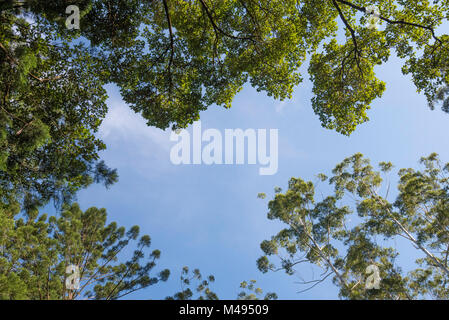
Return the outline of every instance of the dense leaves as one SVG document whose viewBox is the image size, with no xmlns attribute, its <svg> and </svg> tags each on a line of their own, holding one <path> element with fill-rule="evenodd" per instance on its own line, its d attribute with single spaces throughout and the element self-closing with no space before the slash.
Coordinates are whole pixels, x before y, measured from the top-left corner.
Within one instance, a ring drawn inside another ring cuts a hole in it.
<svg viewBox="0 0 449 320">
<path fill-rule="evenodd" d="M 104 181 L 108 186 L 117 180 L 117 173 L 99 160 L 98 152 L 105 149 L 105 144 L 94 136 L 107 111 L 105 102 L 106 96 L 100 76 L 93 67 L 98 63 L 82 44 L 70 45 L 66 42 L 57 40 L 56 34 L 46 31 L 45 26 L 27 21 L 24 17 L 2 12 L 0 16 L 0 147 L 0 201 L 7 203 L 11 197 L 24 202 L 24 208 L 41 206 L 53 198 L 59 204 L 71 200 L 76 191 L 94 182 Z"/>
<path fill-rule="evenodd" d="M 427 95 L 431 106 L 444 99 L 448 82 L 448 35 L 438 35 L 437 28 L 448 17 L 448 1 L 377 1 L 309 0 L 265 1 L 243 0 L 125 0 L 75 0 L 70 3 L 80 8 L 80 29 L 66 29 L 66 1 L 27 0 L 23 1 L 7 0 L 0 3 L 0 194 L 11 194 L 22 200 L 29 199 L 25 207 L 45 203 L 52 198 L 61 203 L 67 201 L 80 189 L 95 181 L 103 181 L 108 185 L 117 180 L 117 173 L 99 162 L 98 152 L 106 147 L 95 135 L 107 111 L 104 84 L 113 83 L 120 89 L 123 99 L 151 125 L 162 129 L 185 127 L 199 118 L 200 111 L 214 105 L 230 107 L 234 97 L 247 82 L 277 99 L 287 99 L 303 78 L 298 69 L 306 60 L 310 61 L 309 74 L 313 84 L 312 106 L 323 126 L 345 134 L 353 132 L 358 125 L 368 120 L 367 111 L 374 99 L 380 97 L 385 89 L 385 83 L 375 77 L 374 67 L 387 61 L 393 52 L 405 60 L 403 72 L 411 75 L 415 85 Z M 367 28 L 367 4 L 378 6 L 381 16 L 379 30 Z"/>
<path fill-rule="evenodd" d="M 353 131 L 356 125 L 367 120 L 366 111 L 373 99 L 380 96 L 384 90 L 384 84 L 374 77 L 373 66 L 386 62 L 393 50 L 406 61 L 403 72 L 411 74 L 419 90 L 424 90 L 430 98 L 434 98 L 439 85 L 447 82 L 447 36 L 437 36 L 435 30 L 448 15 L 447 1 L 426 2 L 368 1 L 274 1 L 266 2 L 243 0 L 210 1 L 202 0 L 191 1 L 79 0 L 71 3 L 80 6 L 82 18 L 81 30 L 69 31 L 64 28 L 65 2 L 29 0 L 15 6 L 25 9 L 42 24 L 47 26 L 46 33 L 54 36 L 56 32 L 64 39 L 81 36 L 88 40 L 91 47 L 99 49 L 109 76 L 107 80 L 118 84 L 126 101 L 151 124 L 164 129 L 171 124 L 182 127 L 199 118 L 199 111 L 213 104 L 229 107 L 234 96 L 248 80 L 257 90 L 263 90 L 274 97 L 283 99 L 291 95 L 293 87 L 302 81 L 298 69 L 307 57 L 311 57 L 310 75 L 314 83 L 313 107 L 325 126 L 347 134 Z M 378 6 L 381 16 L 382 32 L 367 28 L 367 4 Z M 2 5 L 4 16 L 13 11 L 15 0 Z M 341 44 L 336 41 L 337 31 L 344 30 L 345 42 Z"/>
</svg>

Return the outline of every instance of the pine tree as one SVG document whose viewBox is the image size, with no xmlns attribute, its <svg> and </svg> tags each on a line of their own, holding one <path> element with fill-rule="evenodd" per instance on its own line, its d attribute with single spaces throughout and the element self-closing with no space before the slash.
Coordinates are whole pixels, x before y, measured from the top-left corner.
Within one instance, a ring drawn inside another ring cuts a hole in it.
<svg viewBox="0 0 449 320">
<path fill-rule="evenodd" d="M 83 212 L 76 203 L 65 207 L 59 217 L 40 214 L 35 210 L 29 212 L 24 218 L 16 217 L 20 207 L 0 207 L 0 299 L 31 299 L 36 300 L 57 299 L 118 299 L 168 279 L 169 273 L 168 269 L 152 274 L 161 253 L 158 249 L 148 252 L 152 241 L 148 235 L 139 236 L 139 226 L 134 226 L 127 230 L 113 222 L 106 224 L 106 210 L 93 207 Z M 79 278 L 79 287 L 71 286 L 72 282 L 67 283 L 70 276 L 70 266 L 77 271 Z M 135 249 L 131 251 L 132 242 L 136 242 Z M 125 261 L 125 255 L 132 255 Z"/>
</svg>

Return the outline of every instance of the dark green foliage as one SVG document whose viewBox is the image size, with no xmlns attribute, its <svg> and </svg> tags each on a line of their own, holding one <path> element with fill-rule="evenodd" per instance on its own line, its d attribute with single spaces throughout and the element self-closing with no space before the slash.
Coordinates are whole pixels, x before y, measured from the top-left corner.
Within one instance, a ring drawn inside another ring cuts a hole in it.
<svg viewBox="0 0 449 320">
<path fill-rule="evenodd" d="M 116 83 L 121 89 L 124 99 L 151 124 L 161 128 L 186 126 L 199 118 L 199 112 L 214 104 L 229 107 L 236 93 L 248 82 L 258 90 L 280 99 L 290 97 L 294 86 L 299 84 L 302 78 L 298 70 L 307 57 L 312 58 L 309 72 L 314 84 L 313 106 L 324 126 L 349 135 L 356 126 L 368 119 L 366 113 L 372 100 L 381 95 L 385 89 L 385 84 L 374 76 L 374 66 L 385 63 L 393 51 L 405 60 L 404 73 L 411 74 L 418 90 L 424 90 L 429 99 L 434 99 L 438 85 L 447 84 L 447 35 L 437 36 L 435 30 L 448 15 L 448 1 L 428 3 L 389 1 L 298 1 L 294 0 L 261 2 L 245 0 L 146 1 L 138 0 L 73 0 L 70 4 L 80 6 L 82 20 L 80 30 L 67 30 L 64 26 L 66 1 L 27 0 L 22 2 L 8 1 L 1 6 L 3 15 L 18 13 L 19 8 L 28 13 L 43 27 L 45 34 L 70 39 L 82 36 L 95 50 L 91 54 L 102 59 L 101 71 L 106 81 Z M 367 29 L 367 4 L 377 5 L 381 14 L 382 31 Z M 337 22 L 341 22 L 341 30 L 345 35 L 344 44 L 337 43 L 336 36 L 339 29 Z"/>
<path fill-rule="evenodd" d="M 70 45 L 65 41 L 59 40 L 54 32 L 46 32 L 45 26 L 38 23 L 32 25 L 23 18 L 3 11 L 0 16 L 0 201 L 5 203 L 7 197 L 14 197 L 24 203 L 24 208 L 37 207 L 53 199 L 59 204 L 70 201 L 79 189 L 86 187 L 94 181 L 109 185 L 117 180 L 117 173 L 99 161 L 98 152 L 105 149 L 105 144 L 94 136 L 108 110 L 105 103 L 106 96 L 102 81 L 97 71 L 99 61 L 91 55 L 83 44 Z"/>
</svg>

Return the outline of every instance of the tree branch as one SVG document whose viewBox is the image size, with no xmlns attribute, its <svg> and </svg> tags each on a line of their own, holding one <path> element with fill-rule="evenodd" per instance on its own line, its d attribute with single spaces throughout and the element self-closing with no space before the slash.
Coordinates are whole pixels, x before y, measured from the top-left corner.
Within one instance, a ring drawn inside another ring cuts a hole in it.
<svg viewBox="0 0 449 320">
<path fill-rule="evenodd" d="M 217 25 L 213 19 L 208 7 L 204 1 L 205 0 L 200 0 L 200 2 L 204 9 L 214 29 L 214 30 L 219 32 L 227 37 L 234 39 L 243 40 L 252 40 L 252 37 L 240 37 L 229 34 L 217 26 Z"/>
<path fill-rule="evenodd" d="M 168 5 L 166 0 L 163 0 L 164 8 L 168 25 L 169 29 L 170 41 L 171 52 L 170 57 L 168 69 L 169 73 L 170 81 L 170 85 L 171 83 L 171 66 L 173 61 L 174 53 L 174 38 L 173 33 L 171 20 L 169 12 Z"/>
<path fill-rule="evenodd" d="M 357 38 L 356 37 L 354 29 L 351 26 L 347 20 L 342 12 L 340 7 L 336 1 L 337 0 L 332 0 L 332 1 L 338 12 L 341 19 L 345 25 L 348 30 L 350 31 L 353 44 L 354 44 L 354 54 L 356 62 L 357 65 L 361 75 L 363 78 L 363 72 L 360 65 L 360 60 L 358 59 L 362 56 L 358 48 Z"/>
<path fill-rule="evenodd" d="M 317 250 L 318 254 L 327 264 L 332 270 L 333 272 L 339 280 L 343 287 L 349 288 L 346 282 L 343 278 L 339 271 L 336 268 L 330 260 L 330 259 L 323 254 L 322 250 L 314 238 L 309 232 L 305 231 L 307 238 L 311 241 L 313 245 L 313 249 Z M 290 227 L 299 235 L 300 233 L 298 229 L 291 223 L 289 223 Z M 303 220 L 304 219 L 299 219 L 300 223 L 305 229 L 305 224 Z"/>
<path fill-rule="evenodd" d="M 30 72 L 29 75 L 33 78 L 41 82 L 44 82 L 57 80 L 62 78 L 62 76 L 56 76 L 52 78 L 41 78 L 37 76 Z M 18 65 L 18 61 L 13 57 L 10 55 L 8 50 L 4 47 L 2 43 L 0 43 L 0 48 L 5 52 L 6 56 L 11 63 L 17 65 Z"/>
<path fill-rule="evenodd" d="M 413 235 L 408 231 L 406 227 L 404 227 L 400 221 L 396 219 L 386 203 L 384 201 L 375 191 L 369 190 L 372 196 L 388 213 L 393 221 L 405 234 L 411 242 L 412 242 L 424 253 L 425 253 L 428 258 L 436 264 L 434 265 L 438 267 L 449 276 L 449 269 L 436 257 L 417 241 Z"/>
<path fill-rule="evenodd" d="M 432 36 L 435 40 L 441 44 L 442 44 L 442 41 L 436 36 L 435 31 L 431 26 L 426 26 L 416 23 L 409 22 L 402 20 L 392 20 L 381 15 L 378 15 L 379 19 L 391 24 L 407 25 L 420 28 L 425 29 L 431 32 Z M 337 1 L 340 3 L 344 4 L 353 8 L 354 9 L 358 10 L 358 11 L 366 13 L 366 8 L 365 8 L 344 0 L 333 0 L 333 2 Z"/>
<path fill-rule="evenodd" d="M 314 283 L 313 285 L 306 289 L 302 290 L 296 293 L 302 293 L 312 289 L 313 288 L 319 284 L 325 281 L 332 273 L 333 272 L 329 272 L 328 274 L 321 279 L 308 281 L 302 282 L 298 284 L 303 284 Z"/>
</svg>

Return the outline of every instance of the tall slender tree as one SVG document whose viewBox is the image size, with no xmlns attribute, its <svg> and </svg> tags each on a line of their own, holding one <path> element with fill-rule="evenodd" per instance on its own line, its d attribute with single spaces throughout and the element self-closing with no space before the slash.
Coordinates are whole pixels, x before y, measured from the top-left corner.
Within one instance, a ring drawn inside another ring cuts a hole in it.
<svg viewBox="0 0 449 320">
<path fill-rule="evenodd" d="M 308 289 L 330 278 L 340 290 L 340 297 L 350 299 L 404 299 L 425 298 L 448 299 L 449 293 L 449 164 L 444 165 L 435 153 L 422 159 L 423 170 L 403 169 L 398 171 L 399 177 L 396 200 L 388 201 L 390 185 L 384 182 L 383 175 L 388 173 L 394 166 L 390 163 L 381 163 L 377 172 L 361 154 L 356 154 L 336 166 L 330 179 L 322 173 L 318 176 L 321 181 L 328 181 L 334 189 L 334 193 L 327 196 L 322 195 L 321 200 L 316 199 L 317 185 L 298 178 L 292 178 L 285 193 L 279 190 L 269 204 L 268 218 L 279 220 L 287 225 L 279 233 L 261 243 L 261 247 L 265 254 L 258 261 L 259 269 L 263 272 L 283 270 L 288 274 L 302 275 L 296 271 L 300 264 L 312 264 L 322 269 L 322 277 L 299 281 Z M 393 240 L 404 238 L 410 245 L 405 251 L 414 250 L 416 259 L 408 262 L 413 270 L 405 274 L 396 259 L 402 252 L 393 246 Z M 379 288 L 368 285 L 372 281 L 366 273 L 373 275 L 376 269 L 379 273 Z M 268 258 L 276 255 L 280 260 L 279 267 Z"/>
</svg>

